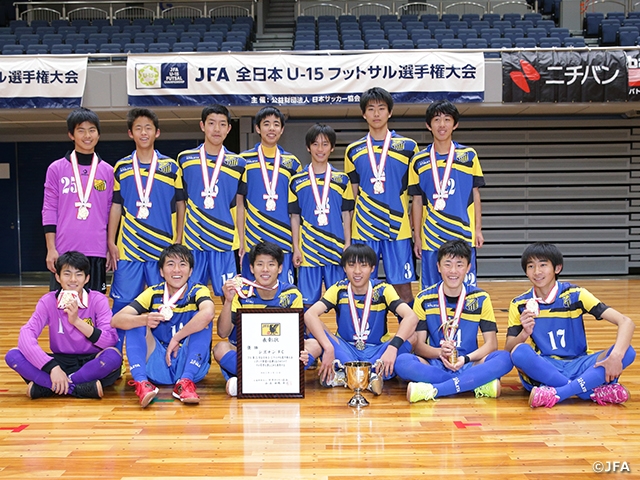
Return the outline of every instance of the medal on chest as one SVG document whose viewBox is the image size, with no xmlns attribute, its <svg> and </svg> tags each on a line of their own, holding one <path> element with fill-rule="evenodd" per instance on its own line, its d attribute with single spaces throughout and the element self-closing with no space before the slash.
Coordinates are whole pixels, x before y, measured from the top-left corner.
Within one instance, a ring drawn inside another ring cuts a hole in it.
<svg viewBox="0 0 640 480">
<path fill-rule="evenodd" d="M 324 226 L 328 225 L 328 215 L 330 208 L 328 198 L 331 187 L 331 171 L 332 173 L 331 165 L 327 164 L 327 168 L 325 172 L 322 192 L 320 193 L 316 176 L 311 165 L 309 167 L 309 178 L 315 204 L 315 208 L 314 212 L 317 217 L 317 222 L 319 226 Z"/>
<path fill-rule="evenodd" d="M 440 179 L 437 163 L 436 154 L 433 143 L 431 146 L 429 156 L 430 156 L 431 170 L 435 192 L 433 195 L 434 203 L 434 209 L 437 211 L 441 211 L 445 209 L 446 205 L 446 199 L 450 196 L 446 189 L 450 176 L 455 155 L 455 147 L 452 141 L 451 143 L 442 179 Z"/>
<path fill-rule="evenodd" d="M 262 150 L 262 146 L 260 145 L 257 150 L 261 173 L 266 194 L 262 195 L 266 202 L 265 206 L 267 211 L 276 211 L 276 200 L 278 200 L 278 196 L 276 192 L 279 176 L 281 157 L 279 149 L 276 147 L 271 180 L 269 178 L 269 174 L 266 161 Z"/>
<path fill-rule="evenodd" d="M 74 205 L 78 208 L 76 216 L 78 220 L 86 220 L 89 216 L 91 205 L 89 201 L 92 191 L 96 173 L 99 161 L 97 156 L 94 152 L 89 172 L 89 176 L 85 187 L 83 187 L 82 180 L 80 174 L 79 167 L 75 150 L 70 155 L 70 159 L 75 182 L 78 200 Z"/>
<path fill-rule="evenodd" d="M 386 180 L 385 169 L 389 147 L 391 142 L 391 132 L 387 131 L 380 156 L 380 161 L 378 164 L 376 160 L 371 136 L 369 133 L 366 140 L 368 157 L 373 176 L 370 180 L 373 185 L 373 193 L 377 195 L 384 193 L 385 189 L 384 183 Z"/>
<path fill-rule="evenodd" d="M 209 210 L 215 208 L 215 199 L 219 192 L 217 184 L 221 169 L 224 162 L 225 153 L 223 146 L 220 146 L 220 151 L 217 156 L 216 161 L 211 177 L 209 177 L 205 147 L 203 143 L 199 151 L 201 170 L 204 188 L 200 195 L 204 198 L 204 208 Z"/>
<path fill-rule="evenodd" d="M 532 313 L 537 317 L 540 315 L 540 303 L 547 304 L 547 305 L 551 304 L 555 301 L 557 294 L 559 286 L 557 280 L 554 285 L 545 299 L 536 296 L 534 287 L 532 290 L 532 297 L 528 299 L 525 305 L 525 310 L 526 310 Z"/>
<path fill-rule="evenodd" d="M 177 302 L 181 297 L 187 287 L 187 284 L 183 285 L 179 290 L 177 290 L 170 298 L 168 288 L 165 281 L 165 285 L 163 293 L 163 304 L 160 306 L 159 311 L 163 316 L 164 320 L 166 321 L 170 320 L 173 316 L 173 310 L 175 307 Z"/>
<path fill-rule="evenodd" d="M 356 307 L 352 288 L 350 282 L 347 288 L 347 293 L 350 312 L 355 333 L 352 338 L 355 342 L 355 348 L 359 350 L 365 350 L 366 342 L 370 333 L 370 328 L 368 320 L 372 302 L 372 285 L 369 281 L 367 292 L 365 296 L 362 313 L 362 317 L 358 317 L 358 310 Z"/>
<path fill-rule="evenodd" d="M 152 203 L 150 197 L 155 177 L 158 161 L 157 153 L 154 150 L 152 158 L 149 168 L 146 184 L 143 188 L 142 181 L 142 176 L 138 158 L 137 157 L 137 152 L 134 151 L 132 158 L 132 162 L 137 193 L 139 199 L 135 202 L 138 209 L 136 216 L 139 219 L 146 220 L 149 216 Z"/>
</svg>

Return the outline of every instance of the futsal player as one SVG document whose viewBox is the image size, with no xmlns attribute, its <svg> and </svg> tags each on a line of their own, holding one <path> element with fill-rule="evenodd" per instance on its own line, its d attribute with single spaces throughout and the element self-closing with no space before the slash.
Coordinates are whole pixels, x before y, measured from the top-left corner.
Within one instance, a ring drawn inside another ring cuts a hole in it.
<svg viewBox="0 0 640 480">
<path fill-rule="evenodd" d="M 413 258 L 411 247 L 411 226 L 408 211 L 408 201 L 407 184 L 409 163 L 414 154 L 418 152 L 417 142 L 388 129 L 388 122 L 392 115 L 394 102 L 388 91 L 378 87 L 363 92 L 360 101 L 360 108 L 369 128 L 368 135 L 349 145 L 345 152 L 345 172 L 349 175 L 354 193 L 355 203 L 352 236 L 353 242 L 364 243 L 372 248 L 378 258 L 382 256 L 383 263 L 387 281 L 394 286 L 401 299 L 411 305 L 413 300 L 411 283 L 415 278 Z M 378 269 L 373 270 L 374 278 Z"/>
<path fill-rule="evenodd" d="M 497 326 L 490 297 L 486 292 L 476 287 L 464 284 L 464 279 L 471 266 L 471 247 L 463 240 L 446 241 L 438 250 L 437 268 L 442 277 L 442 281 L 420 292 L 416 297 L 413 308 L 419 320 L 414 354 L 401 354 L 395 363 L 398 376 L 410 382 L 407 389 L 407 401 L 414 402 L 453 395 L 474 389 L 476 397 L 499 397 L 501 390 L 500 377 L 506 375 L 514 367 L 507 352 L 497 350 Z M 482 333 L 483 341 L 482 347 L 478 345 L 478 333 Z"/>
<path fill-rule="evenodd" d="M 617 382 L 623 370 L 635 360 L 635 351 L 630 344 L 635 326 L 631 319 L 601 302 L 585 288 L 556 280 L 563 267 L 563 257 L 559 249 L 551 243 L 533 243 L 526 248 L 521 259 L 521 265 L 532 285 L 531 289 L 511 301 L 509 312 L 509 325 L 505 346 L 519 372 L 523 386 L 530 391 L 529 403 L 531 407 L 550 407 L 575 395 L 584 400 L 591 400 L 601 405 L 624 403 L 629 397 L 629 391 Z M 599 320 L 605 320 L 617 326 L 616 340 L 613 346 L 595 353 L 588 347 L 583 316 L 587 312 Z"/>
</svg>

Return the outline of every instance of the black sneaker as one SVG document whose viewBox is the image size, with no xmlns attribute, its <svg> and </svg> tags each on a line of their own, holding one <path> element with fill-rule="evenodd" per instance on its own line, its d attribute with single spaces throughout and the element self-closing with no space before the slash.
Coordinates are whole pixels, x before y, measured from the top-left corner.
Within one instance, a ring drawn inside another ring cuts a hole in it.
<svg viewBox="0 0 640 480">
<path fill-rule="evenodd" d="M 98 381 L 81 383 L 76 385 L 71 395 L 78 398 L 93 399 L 101 399 L 103 396 L 103 391 L 101 383 L 98 379 Z"/>
<path fill-rule="evenodd" d="M 31 381 L 28 385 L 26 394 L 29 398 L 33 399 L 49 397 L 53 396 L 54 392 L 49 388 L 41 386 Z"/>
</svg>

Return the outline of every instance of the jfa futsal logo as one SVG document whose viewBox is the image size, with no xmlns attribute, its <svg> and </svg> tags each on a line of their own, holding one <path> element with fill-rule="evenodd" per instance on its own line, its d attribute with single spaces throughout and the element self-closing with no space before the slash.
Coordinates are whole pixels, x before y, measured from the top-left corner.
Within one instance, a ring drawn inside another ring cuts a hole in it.
<svg viewBox="0 0 640 480">
<path fill-rule="evenodd" d="M 521 71 L 516 70 L 509 73 L 510 77 L 516 86 L 526 93 L 530 93 L 531 91 L 529 84 L 529 82 L 534 82 L 540 80 L 541 76 L 534 66 L 530 62 L 521 59 L 520 62 Z"/>
</svg>

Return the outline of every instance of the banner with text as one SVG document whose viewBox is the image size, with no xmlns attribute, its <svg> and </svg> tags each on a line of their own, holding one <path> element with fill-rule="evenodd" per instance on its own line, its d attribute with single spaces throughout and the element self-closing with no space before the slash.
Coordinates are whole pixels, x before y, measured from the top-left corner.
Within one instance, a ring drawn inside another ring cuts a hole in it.
<svg viewBox="0 0 640 480">
<path fill-rule="evenodd" d="M 80 108 L 85 88 L 87 73 L 87 57 L 58 57 L 50 55 L 40 56 L 0 57 L 0 108 Z"/>
<path fill-rule="evenodd" d="M 350 55 L 263 55 L 259 54 L 191 55 L 129 55 L 127 63 L 127 85 L 130 106 L 153 106 L 198 105 L 220 103 L 232 106 L 246 105 L 265 106 L 324 105 L 358 103 L 360 93 L 371 87 L 380 86 L 392 93 L 395 101 L 402 103 L 429 103 L 438 99 L 447 99 L 457 102 L 481 102 L 484 98 L 484 58 L 482 53 L 454 53 L 426 51 L 406 52 L 379 51 L 374 53 Z"/>
</svg>

